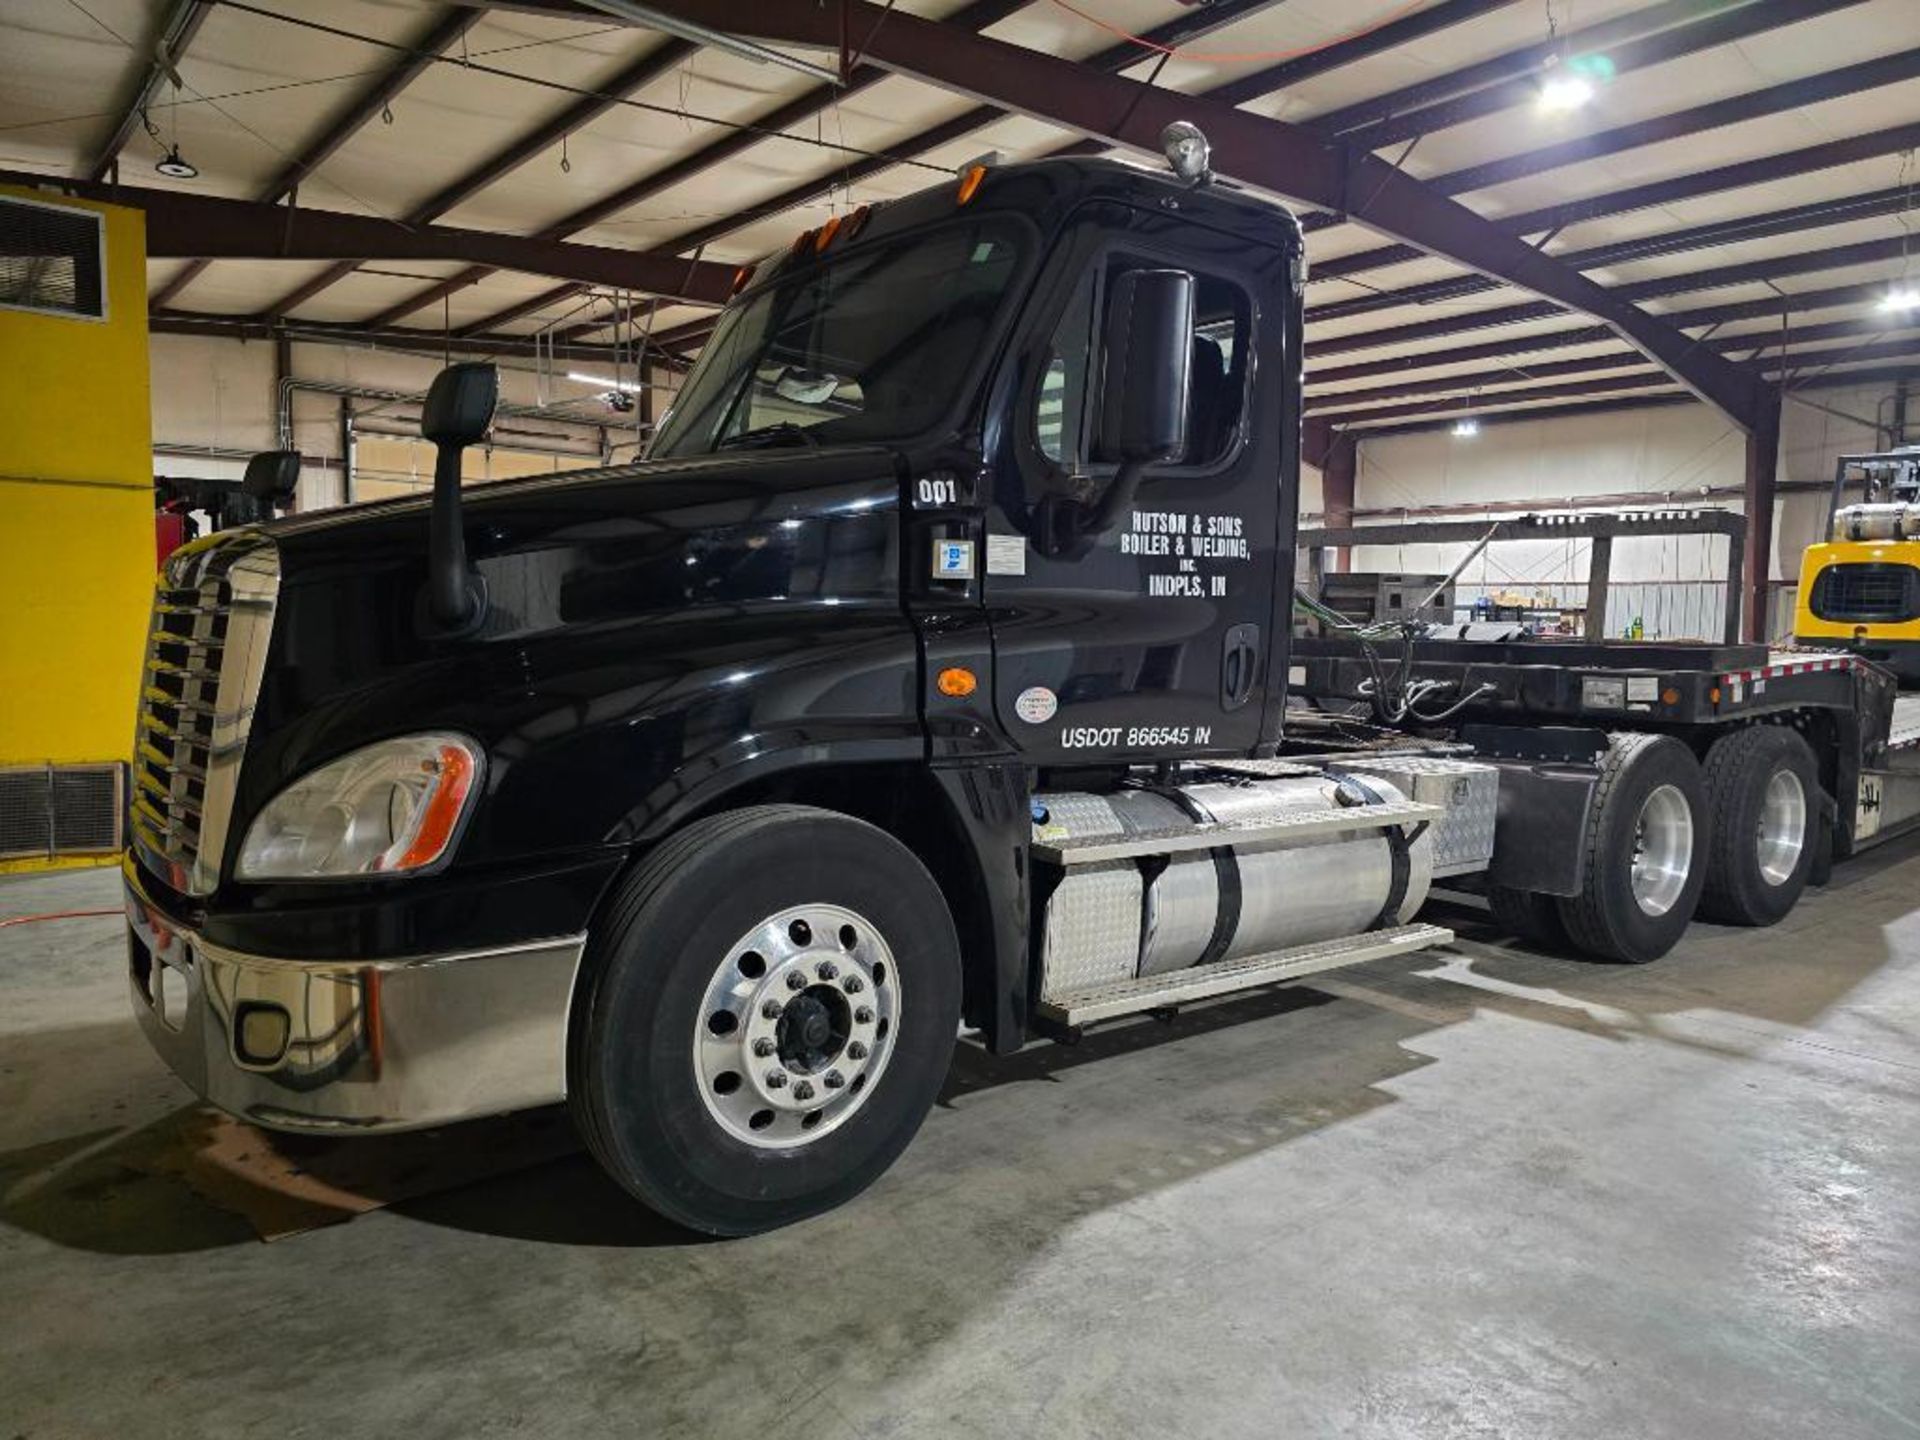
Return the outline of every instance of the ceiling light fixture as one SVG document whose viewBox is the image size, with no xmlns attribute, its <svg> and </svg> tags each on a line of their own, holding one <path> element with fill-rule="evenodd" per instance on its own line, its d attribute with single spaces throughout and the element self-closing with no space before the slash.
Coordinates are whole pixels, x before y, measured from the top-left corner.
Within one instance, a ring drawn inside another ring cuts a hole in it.
<svg viewBox="0 0 1920 1440">
<path fill-rule="evenodd" d="M 1920 308 L 1920 290 L 1907 283 L 1899 283 L 1892 287 L 1880 301 L 1878 308 L 1883 311 L 1894 312 L 1905 312 Z"/>
<path fill-rule="evenodd" d="M 1469 438 L 1477 436 L 1480 432 L 1480 423 L 1476 417 L 1465 417 L 1455 422 L 1451 430 L 1453 436 L 1463 438 Z"/>
<path fill-rule="evenodd" d="M 622 20 L 698 44 L 708 46 L 759 64 L 774 64 L 832 84 L 842 84 L 842 78 L 836 70 L 791 56 L 758 43 L 705 26 L 630 0 L 583 0 L 588 7 Z"/>
<path fill-rule="evenodd" d="M 636 393 L 648 388 L 639 382 L 608 378 L 581 372 L 567 372 L 567 380 L 594 386 L 606 390 L 616 390 L 631 393 Z"/>
<path fill-rule="evenodd" d="M 177 143 L 170 148 L 165 156 L 155 164 L 156 172 L 166 177 L 187 180 L 196 178 L 200 175 L 197 167 L 183 157 Z"/>
<path fill-rule="evenodd" d="M 1548 78 L 1541 87 L 1539 98 L 1539 108 L 1546 113 L 1568 113 L 1587 105 L 1594 97 L 1597 91 L 1592 81 L 1577 73 L 1562 73 Z"/>
</svg>

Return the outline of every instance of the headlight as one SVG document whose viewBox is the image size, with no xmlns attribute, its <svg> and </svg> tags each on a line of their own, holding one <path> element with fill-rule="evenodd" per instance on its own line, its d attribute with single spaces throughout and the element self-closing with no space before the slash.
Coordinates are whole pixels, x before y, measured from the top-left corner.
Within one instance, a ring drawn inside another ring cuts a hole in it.
<svg viewBox="0 0 1920 1440">
<path fill-rule="evenodd" d="M 445 853 L 476 790 L 482 757 L 475 742 L 452 733 L 428 733 L 380 741 L 321 767 L 280 792 L 252 822 L 236 866 L 239 879 L 254 880 L 403 873 L 431 865 Z"/>
</svg>

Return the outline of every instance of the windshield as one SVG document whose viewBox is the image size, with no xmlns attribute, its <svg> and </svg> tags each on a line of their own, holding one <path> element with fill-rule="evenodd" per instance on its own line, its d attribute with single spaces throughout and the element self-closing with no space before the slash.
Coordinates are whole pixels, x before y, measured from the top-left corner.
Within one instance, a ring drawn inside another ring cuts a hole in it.
<svg viewBox="0 0 1920 1440">
<path fill-rule="evenodd" d="M 1023 231 L 1010 220 L 985 216 L 973 224 L 957 224 L 845 255 L 774 286 L 726 312 L 657 434 L 650 456 L 681 456 L 752 445 L 841 443 L 910 438 L 927 430 L 945 413 L 983 347 L 1019 261 Z"/>
</svg>

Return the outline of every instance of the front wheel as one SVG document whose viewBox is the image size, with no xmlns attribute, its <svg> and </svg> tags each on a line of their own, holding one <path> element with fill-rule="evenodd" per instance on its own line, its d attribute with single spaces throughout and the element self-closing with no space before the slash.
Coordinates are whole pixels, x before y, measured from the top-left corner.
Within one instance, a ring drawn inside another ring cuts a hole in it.
<svg viewBox="0 0 1920 1440">
<path fill-rule="evenodd" d="M 1670 737 L 1630 733 L 1612 735 L 1589 811 L 1585 866 L 1580 894 L 1560 900 L 1558 907 L 1573 945 L 1591 956 L 1641 964 L 1662 957 L 1683 935 L 1697 907 L 1705 877 L 1708 832 L 1706 796 L 1700 766 L 1687 746 Z"/>
<path fill-rule="evenodd" d="M 570 1027 L 569 1102 L 591 1153 L 612 1177 L 651 1208 L 691 1228 L 722 1236 L 773 1229 L 845 1202 L 877 1178 L 904 1149 L 928 1112 L 947 1071 L 960 1015 L 959 947 L 940 889 L 913 854 L 881 830 L 849 817 L 801 806 L 761 806 L 699 820 L 655 849 L 623 883 L 591 937 Z"/>
</svg>

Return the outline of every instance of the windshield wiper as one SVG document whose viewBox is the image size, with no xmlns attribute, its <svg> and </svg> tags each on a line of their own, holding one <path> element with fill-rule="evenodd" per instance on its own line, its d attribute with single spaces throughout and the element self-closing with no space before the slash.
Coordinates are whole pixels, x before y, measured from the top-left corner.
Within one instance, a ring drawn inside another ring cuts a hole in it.
<svg viewBox="0 0 1920 1440">
<path fill-rule="evenodd" d="M 797 441 L 807 446 L 817 448 L 821 442 L 806 428 L 789 420 L 750 429 L 720 440 L 714 446 L 715 451 L 730 448 L 753 448 Z"/>
</svg>

